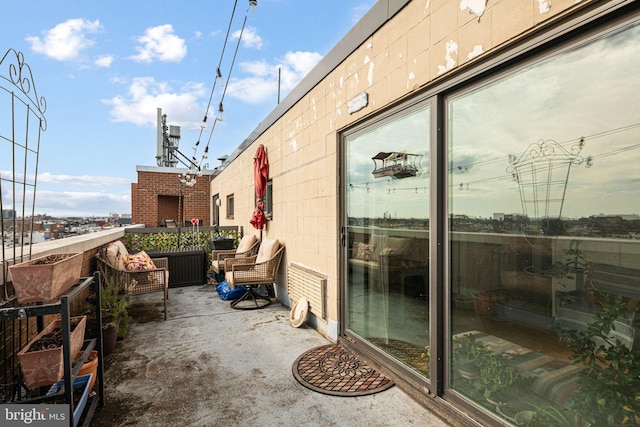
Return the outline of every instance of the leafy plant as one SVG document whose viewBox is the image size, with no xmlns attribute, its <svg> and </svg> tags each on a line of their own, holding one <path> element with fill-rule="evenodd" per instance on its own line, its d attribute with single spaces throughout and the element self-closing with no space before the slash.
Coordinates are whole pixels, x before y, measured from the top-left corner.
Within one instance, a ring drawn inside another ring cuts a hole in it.
<svg viewBox="0 0 640 427">
<path fill-rule="evenodd" d="M 593 272 L 593 266 L 591 262 L 587 260 L 580 246 L 583 242 L 580 240 L 570 240 L 569 247 L 565 252 L 565 264 L 559 263 L 558 269 L 562 272 L 562 277 L 574 281 L 577 291 L 586 296 L 591 294 L 591 279 Z M 566 287 L 567 285 L 561 281 L 559 286 Z M 577 279 L 580 283 L 576 283 Z"/>
<path fill-rule="evenodd" d="M 530 422 L 524 425 L 528 427 L 588 427 L 589 425 L 584 423 L 579 414 L 574 411 L 566 409 L 558 409 L 557 407 L 546 405 L 537 408 Z"/>
<path fill-rule="evenodd" d="M 583 252 L 580 246 L 583 242 L 580 240 L 571 240 L 569 244 L 569 248 L 565 252 L 566 259 L 565 264 L 569 269 L 576 270 L 580 269 L 584 270 L 588 270 L 591 264 L 584 256 Z"/>
<path fill-rule="evenodd" d="M 237 246 L 241 237 L 239 232 L 234 230 L 216 232 L 210 231 L 203 231 L 197 232 L 187 231 L 179 234 L 174 232 L 170 233 L 165 232 L 157 233 L 125 233 L 125 246 L 132 254 L 142 250 L 146 251 L 175 249 L 183 247 L 203 247 L 207 256 L 207 265 L 210 265 L 211 259 L 211 250 L 208 242 L 215 236 L 221 236 L 227 238 L 233 238 L 235 241 L 235 246 Z"/>
<path fill-rule="evenodd" d="M 460 338 L 454 339 L 454 355 L 457 362 L 475 362 L 480 355 L 489 352 L 485 344 L 476 340 L 476 334 L 468 334 Z"/>
<path fill-rule="evenodd" d="M 425 359 L 426 362 L 425 367 L 425 373 L 429 374 L 430 362 L 430 347 L 431 346 L 427 345 L 425 347 L 425 351 L 421 353 L 420 357 L 421 359 Z"/>
<path fill-rule="evenodd" d="M 117 286 L 106 285 L 108 286 L 103 287 L 101 293 L 101 303 L 103 319 L 103 329 L 119 326 L 118 332 L 118 336 L 125 337 L 128 331 L 130 318 L 127 309 L 127 303 L 125 299 L 120 296 Z"/>
<path fill-rule="evenodd" d="M 486 399 L 489 400 L 495 392 L 504 390 L 516 382 L 521 378 L 516 367 L 508 364 L 501 357 L 491 353 L 484 343 L 477 341 L 475 334 L 468 334 L 461 338 L 454 340 L 454 358 L 456 363 L 456 367 L 464 378 L 471 382 L 472 387 Z"/>
<path fill-rule="evenodd" d="M 626 310 L 627 304 L 620 296 L 605 295 L 602 309 L 594 315 L 593 321 L 582 331 L 566 329 L 560 331 L 561 337 L 568 342 L 568 347 L 574 353 L 570 358 L 584 367 L 578 375 L 579 390 L 574 402 L 574 411 L 581 415 L 586 425 L 603 426 L 615 426 L 635 424 L 640 412 L 640 353 L 623 345 L 619 339 L 613 339 L 610 332 L 615 329 L 614 320 L 629 316 Z"/>
</svg>

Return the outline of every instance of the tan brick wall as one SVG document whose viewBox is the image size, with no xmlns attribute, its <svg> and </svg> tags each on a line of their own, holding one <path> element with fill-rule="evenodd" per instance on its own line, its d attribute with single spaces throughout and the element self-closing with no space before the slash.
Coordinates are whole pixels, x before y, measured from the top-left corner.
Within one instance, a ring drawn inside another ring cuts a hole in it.
<svg viewBox="0 0 640 427">
<path fill-rule="evenodd" d="M 383 108 L 414 91 L 498 48 L 513 43 L 536 27 L 548 23 L 558 16 L 588 5 L 589 1 L 553 0 L 549 11 L 543 11 L 545 2 L 536 0 L 488 0 L 481 16 L 468 10 L 461 10 L 459 0 L 415 0 L 410 2 L 386 24 L 369 37 L 345 60 L 256 140 L 254 144 L 223 170 L 211 183 L 211 194 L 221 194 L 221 225 L 242 225 L 247 233 L 259 234 L 249 223 L 254 201 L 252 173 L 253 156 L 259 144 L 265 144 L 270 164 L 269 176 L 273 181 L 273 220 L 268 222 L 265 235 L 283 241 L 287 246 L 283 266 L 291 262 L 299 263 L 328 275 L 328 317 L 337 321 L 339 292 L 338 281 L 339 224 L 337 131 Z M 347 111 L 347 103 L 356 95 L 366 91 L 369 96 L 369 106 L 351 115 Z M 224 217 L 226 195 L 235 194 L 235 218 L 231 221 Z M 280 287 L 286 287 L 285 268 L 281 268 Z"/>
</svg>

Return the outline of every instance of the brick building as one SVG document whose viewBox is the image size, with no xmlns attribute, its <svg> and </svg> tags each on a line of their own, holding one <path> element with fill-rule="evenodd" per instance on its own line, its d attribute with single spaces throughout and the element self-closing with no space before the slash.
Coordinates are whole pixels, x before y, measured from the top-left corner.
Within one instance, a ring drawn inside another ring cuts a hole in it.
<svg viewBox="0 0 640 427">
<path fill-rule="evenodd" d="M 170 220 L 190 226 L 193 218 L 199 219 L 202 226 L 210 226 L 210 195 L 209 182 L 213 171 L 203 171 L 203 175 L 196 178 L 196 185 L 189 187 L 180 183 L 180 175 L 186 170 L 177 168 L 144 166 L 137 166 L 138 181 L 132 184 L 131 190 L 132 208 L 132 222 L 136 224 L 144 224 L 148 227 L 158 227 L 165 221 Z"/>
</svg>

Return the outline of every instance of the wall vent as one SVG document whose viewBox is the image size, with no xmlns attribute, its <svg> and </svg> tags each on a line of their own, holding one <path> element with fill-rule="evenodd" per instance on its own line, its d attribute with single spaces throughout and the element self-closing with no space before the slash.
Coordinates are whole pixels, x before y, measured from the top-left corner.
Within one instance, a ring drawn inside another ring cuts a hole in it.
<svg viewBox="0 0 640 427">
<path fill-rule="evenodd" d="M 309 269 L 298 264 L 290 263 L 287 269 L 287 291 L 290 298 L 296 303 L 301 297 L 305 297 L 309 303 L 309 311 L 319 318 L 325 319 L 325 296 L 327 279 L 325 275 Z"/>
</svg>

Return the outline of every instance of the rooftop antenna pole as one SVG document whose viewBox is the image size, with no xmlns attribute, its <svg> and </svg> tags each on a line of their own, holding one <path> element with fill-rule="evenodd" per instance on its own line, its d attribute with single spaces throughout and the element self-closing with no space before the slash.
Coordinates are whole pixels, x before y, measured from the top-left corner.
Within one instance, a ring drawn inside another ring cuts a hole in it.
<svg viewBox="0 0 640 427">
<path fill-rule="evenodd" d="M 158 166 L 164 166 L 163 157 L 163 128 L 162 109 L 157 107 L 157 153 L 156 158 Z"/>
</svg>

